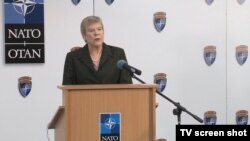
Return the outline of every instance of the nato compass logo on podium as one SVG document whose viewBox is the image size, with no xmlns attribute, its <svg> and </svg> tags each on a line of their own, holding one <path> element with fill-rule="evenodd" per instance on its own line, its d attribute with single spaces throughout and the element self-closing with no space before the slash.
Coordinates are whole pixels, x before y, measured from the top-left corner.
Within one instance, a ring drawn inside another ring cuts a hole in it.
<svg viewBox="0 0 250 141">
<path fill-rule="evenodd" d="M 5 34 L 5 63 L 44 63 L 44 7 L 43 0 L 4 0 Z"/>
<path fill-rule="evenodd" d="M 207 65 L 210 66 L 213 64 L 216 58 L 216 47 L 214 46 L 206 46 L 204 49 L 204 54 L 203 52 L 204 59 Z"/>
<path fill-rule="evenodd" d="M 158 12 L 154 13 L 154 23 L 155 29 L 159 32 L 161 32 L 164 28 L 166 24 L 166 13 L 164 12 Z"/>
<path fill-rule="evenodd" d="M 31 77 L 27 76 L 23 76 L 19 78 L 18 81 L 19 82 L 18 85 L 19 91 L 24 98 L 28 96 L 31 90 L 32 84 Z"/>
<path fill-rule="evenodd" d="M 121 125 L 120 127 L 121 122 L 120 117 L 120 113 L 100 113 L 100 131 L 100 141 L 120 141 L 120 137 Z"/>
<path fill-rule="evenodd" d="M 246 61 L 248 57 L 248 46 L 244 45 L 240 45 L 236 47 L 236 57 L 238 64 L 243 65 Z"/>
</svg>

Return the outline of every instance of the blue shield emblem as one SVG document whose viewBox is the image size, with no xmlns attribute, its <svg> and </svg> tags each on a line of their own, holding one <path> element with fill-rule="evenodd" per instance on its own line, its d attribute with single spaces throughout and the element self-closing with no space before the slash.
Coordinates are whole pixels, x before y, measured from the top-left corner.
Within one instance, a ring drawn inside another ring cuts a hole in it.
<svg viewBox="0 0 250 141">
<path fill-rule="evenodd" d="M 236 112 L 236 124 L 239 125 L 247 125 L 248 121 L 248 111 L 246 110 L 240 110 Z"/>
<path fill-rule="evenodd" d="M 105 0 L 108 5 L 111 5 L 114 1 L 115 0 Z"/>
<path fill-rule="evenodd" d="M 156 73 L 154 76 L 154 83 L 159 85 L 159 88 L 158 86 L 157 91 L 162 92 L 163 92 L 166 87 L 167 83 L 167 81 L 166 74 L 164 73 Z"/>
<path fill-rule="evenodd" d="M 32 84 L 31 79 L 32 78 L 28 76 L 24 76 L 19 78 L 19 82 L 18 87 L 19 87 L 19 91 L 24 98 L 29 95 L 29 94 L 31 90 Z"/>
<path fill-rule="evenodd" d="M 207 65 L 210 66 L 213 64 L 216 58 L 216 47 L 214 46 L 206 46 L 204 49 L 204 59 Z"/>
<path fill-rule="evenodd" d="M 216 111 L 206 111 L 204 114 L 204 124 L 207 125 L 216 125 L 217 118 L 216 113 Z"/>
<path fill-rule="evenodd" d="M 216 122 L 217 118 L 215 117 L 205 117 L 204 122 L 205 125 L 216 125 Z"/>
<path fill-rule="evenodd" d="M 164 12 L 156 12 L 154 15 L 154 23 L 155 29 L 159 32 L 161 32 L 164 28 L 166 24 L 166 13 Z"/>
<path fill-rule="evenodd" d="M 243 65 L 246 61 L 248 57 L 248 46 L 242 45 L 238 46 L 236 48 L 236 56 L 237 62 L 241 65 Z"/>
<path fill-rule="evenodd" d="M 80 2 L 80 0 L 72 0 L 72 2 L 74 5 L 78 5 Z"/>
<path fill-rule="evenodd" d="M 211 5 L 212 4 L 214 0 L 205 0 L 208 5 Z"/>
<path fill-rule="evenodd" d="M 246 0 L 237 0 L 240 5 L 242 5 L 245 1 Z"/>
<path fill-rule="evenodd" d="M 244 115 L 246 116 L 237 116 L 236 119 L 236 124 L 239 125 L 247 125 L 248 121 L 248 115 Z"/>
</svg>

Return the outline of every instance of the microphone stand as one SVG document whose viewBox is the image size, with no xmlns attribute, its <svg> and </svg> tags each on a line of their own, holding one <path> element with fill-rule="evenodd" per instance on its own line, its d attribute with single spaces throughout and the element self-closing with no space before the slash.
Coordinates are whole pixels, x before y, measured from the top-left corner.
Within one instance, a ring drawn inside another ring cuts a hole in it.
<svg viewBox="0 0 250 141">
<path fill-rule="evenodd" d="M 177 107 L 173 110 L 173 114 L 176 115 L 177 115 L 178 126 L 179 125 L 181 124 L 181 113 L 184 112 L 185 112 L 201 123 L 203 123 L 203 120 L 197 116 L 187 110 L 185 107 L 181 106 L 179 102 L 176 102 L 172 100 L 157 90 L 156 91 L 157 93 L 164 98 L 169 101 Z M 147 84 L 146 83 L 137 77 L 131 72 L 130 74 L 132 78 L 136 78 L 135 79 L 143 84 Z"/>
</svg>

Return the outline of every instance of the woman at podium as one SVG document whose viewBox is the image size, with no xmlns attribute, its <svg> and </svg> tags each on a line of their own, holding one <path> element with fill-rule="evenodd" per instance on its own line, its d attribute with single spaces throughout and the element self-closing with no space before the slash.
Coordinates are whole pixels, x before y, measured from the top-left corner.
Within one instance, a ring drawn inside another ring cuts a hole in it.
<svg viewBox="0 0 250 141">
<path fill-rule="evenodd" d="M 64 64 L 63 80 L 62 84 L 65 85 L 90 84 L 132 84 L 132 79 L 130 75 L 126 70 L 122 70 L 117 68 L 117 64 L 118 60 L 127 60 L 126 58 L 125 51 L 121 48 L 109 45 L 104 42 L 104 29 L 102 21 L 100 17 L 96 16 L 88 16 L 82 20 L 80 28 L 82 36 L 85 42 L 85 45 L 67 53 Z"/>
</svg>

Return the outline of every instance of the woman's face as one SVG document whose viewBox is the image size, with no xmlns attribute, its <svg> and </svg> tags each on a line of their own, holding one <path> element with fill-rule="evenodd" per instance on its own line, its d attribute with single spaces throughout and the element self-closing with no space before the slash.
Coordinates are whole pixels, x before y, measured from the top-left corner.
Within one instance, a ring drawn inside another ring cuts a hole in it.
<svg viewBox="0 0 250 141">
<path fill-rule="evenodd" d="M 89 46 L 95 46 L 97 47 L 100 46 L 98 47 L 102 46 L 102 45 L 104 41 L 104 34 L 103 27 L 101 23 L 94 23 L 90 25 L 89 25 L 86 30 L 85 37 L 85 39 Z"/>
</svg>

